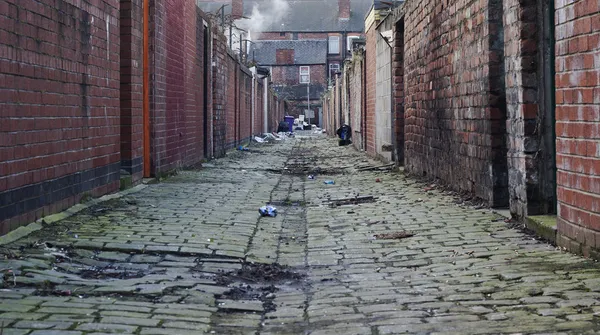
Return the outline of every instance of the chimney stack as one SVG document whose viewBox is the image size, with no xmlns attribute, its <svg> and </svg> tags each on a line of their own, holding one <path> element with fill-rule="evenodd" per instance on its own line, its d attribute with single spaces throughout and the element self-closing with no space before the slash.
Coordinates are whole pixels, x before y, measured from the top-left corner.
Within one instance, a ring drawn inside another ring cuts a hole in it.
<svg viewBox="0 0 600 335">
<path fill-rule="evenodd" d="M 240 19 L 243 17 L 244 13 L 243 6 L 244 8 L 243 1 L 244 0 L 232 0 L 231 6 L 232 4 L 232 11 L 231 13 L 234 20 Z"/>
<path fill-rule="evenodd" d="M 350 19 L 350 15 L 351 7 L 350 0 L 338 0 L 339 10 L 339 19 L 342 20 L 348 20 Z"/>
</svg>

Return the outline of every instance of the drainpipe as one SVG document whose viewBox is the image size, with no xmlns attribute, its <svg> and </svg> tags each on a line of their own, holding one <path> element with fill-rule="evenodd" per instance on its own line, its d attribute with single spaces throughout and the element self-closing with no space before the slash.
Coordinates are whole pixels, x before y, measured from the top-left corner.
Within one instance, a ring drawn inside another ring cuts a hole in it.
<svg viewBox="0 0 600 335">
<path fill-rule="evenodd" d="M 256 94 L 256 88 L 255 84 L 256 76 L 256 68 L 252 68 L 251 70 L 252 74 L 252 86 L 251 95 L 252 93 L 251 99 L 252 103 L 251 110 L 251 131 L 250 133 L 252 137 L 254 134 L 255 114 Z"/>
<path fill-rule="evenodd" d="M 263 79 L 264 81 L 264 88 L 263 115 L 263 132 L 264 134 L 268 133 L 268 87 L 269 77 L 267 76 Z"/>
</svg>

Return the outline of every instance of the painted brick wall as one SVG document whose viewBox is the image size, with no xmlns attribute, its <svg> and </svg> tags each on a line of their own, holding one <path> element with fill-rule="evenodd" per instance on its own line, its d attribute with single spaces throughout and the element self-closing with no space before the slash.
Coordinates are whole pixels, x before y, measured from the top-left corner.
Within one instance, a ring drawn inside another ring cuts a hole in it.
<svg viewBox="0 0 600 335">
<path fill-rule="evenodd" d="M 255 80 L 255 88 L 256 92 L 255 97 L 254 122 L 254 135 L 258 135 L 263 133 L 263 125 L 262 127 L 264 116 L 263 117 L 264 109 L 264 87 L 263 80 Z"/>
<path fill-rule="evenodd" d="M 376 112 L 375 108 L 376 104 L 376 45 L 377 37 L 376 22 L 366 29 L 366 53 L 365 57 L 366 73 L 365 83 L 366 97 L 366 110 L 365 127 L 366 149 L 368 154 L 373 156 L 376 155 Z"/>
<path fill-rule="evenodd" d="M 413 173 L 438 178 L 460 190 L 467 191 L 487 201 L 493 206 L 508 206 L 508 183 L 505 136 L 506 122 L 504 89 L 502 25 L 502 9 L 500 0 L 477 0 L 468 2 L 463 1 L 433 2 L 409 1 L 405 3 L 405 120 L 406 124 L 405 149 L 405 163 L 407 170 Z"/>
<path fill-rule="evenodd" d="M 597 251 L 600 247 L 600 170 L 600 1 L 556 1 L 556 120 L 558 184 L 558 228 L 560 235 L 559 244 L 574 252 L 593 253 L 596 259 L 599 255 Z"/>
<path fill-rule="evenodd" d="M 376 102 L 375 107 L 376 148 L 377 156 L 388 162 L 392 160 L 392 77 L 392 50 L 387 41 L 383 38 L 379 32 L 392 29 L 393 23 L 391 19 L 385 19 L 378 27 L 378 31 L 376 35 L 376 48 L 375 52 L 376 62 Z"/>
<path fill-rule="evenodd" d="M 121 130 L 120 134 L 121 168 L 131 174 L 133 184 L 137 182 L 143 177 L 143 111 L 142 107 L 143 99 L 143 63 L 142 54 L 143 4 L 143 0 L 120 0 L 120 81 Z"/>
<path fill-rule="evenodd" d="M 351 124 L 350 124 L 353 131 L 352 137 L 353 145 L 360 150 L 365 150 L 365 146 L 363 133 L 364 123 L 363 125 L 364 113 L 364 103 L 363 99 L 364 95 L 363 80 L 364 55 L 361 51 L 354 54 L 351 63 L 346 63 L 345 71 L 348 71 L 350 78 L 348 82 L 350 86 L 349 91 L 350 104 L 349 104 Z"/>
<path fill-rule="evenodd" d="M 92 3 L 66 0 L 0 0 L 0 229 L 2 234 L 22 224 L 61 210 L 78 202 L 83 194 L 101 195 L 118 189 L 120 164 L 119 119 L 120 110 L 119 83 L 119 0 L 100 0 Z"/>
</svg>

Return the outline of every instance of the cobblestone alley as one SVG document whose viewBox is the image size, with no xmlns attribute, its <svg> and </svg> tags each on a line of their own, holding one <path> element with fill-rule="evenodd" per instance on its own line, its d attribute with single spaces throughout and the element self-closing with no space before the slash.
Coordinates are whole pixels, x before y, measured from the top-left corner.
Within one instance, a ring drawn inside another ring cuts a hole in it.
<svg viewBox="0 0 600 335">
<path fill-rule="evenodd" d="M 235 152 L 198 170 L 189 170 L 155 184 L 93 206 L 1 248 L 2 287 L 0 305 L 1 335 L 99 334 L 104 333 L 141 334 L 400 334 L 596 333 L 599 329 L 600 266 L 538 241 L 506 223 L 502 216 L 458 202 L 455 196 L 389 170 L 371 168 L 378 165 L 350 147 L 338 147 L 335 140 L 313 135 L 272 144 L 254 144 L 249 152 Z M 260 218 L 257 209 L 270 201 L 279 209 L 279 216 Z M 405 231 L 415 235 L 404 238 L 384 239 Z M 326 185 L 324 180 L 335 180 L 335 185 Z"/>
</svg>

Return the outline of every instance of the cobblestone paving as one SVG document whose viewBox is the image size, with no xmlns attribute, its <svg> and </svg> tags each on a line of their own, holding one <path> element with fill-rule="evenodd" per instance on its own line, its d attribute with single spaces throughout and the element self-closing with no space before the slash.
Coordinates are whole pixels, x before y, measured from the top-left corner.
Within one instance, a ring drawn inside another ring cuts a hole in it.
<svg viewBox="0 0 600 335">
<path fill-rule="evenodd" d="M 594 263 L 560 251 L 508 226 L 502 218 L 490 212 L 457 205 L 453 197 L 440 191 L 425 189 L 423 185 L 396 172 L 362 169 L 372 163 L 360 153 L 322 137 L 310 137 L 253 147 L 251 152 L 236 152 L 197 171 L 188 171 L 120 199 L 101 204 L 0 249 L 3 288 L 0 292 L 1 334 L 178 334 L 488 334 L 597 333 L 600 307 L 600 268 Z M 257 209 L 269 201 L 280 209 L 277 218 L 259 218 Z M 416 235 L 398 240 L 375 239 L 377 234 L 406 231 Z M 366 202 L 357 204 L 336 203 L 339 199 L 364 198 Z M 324 180 L 335 180 L 335 185 L 325 185 Z M 308 174 L 316 174 L 316 180 L 307 179 Z"/>
</svg>

